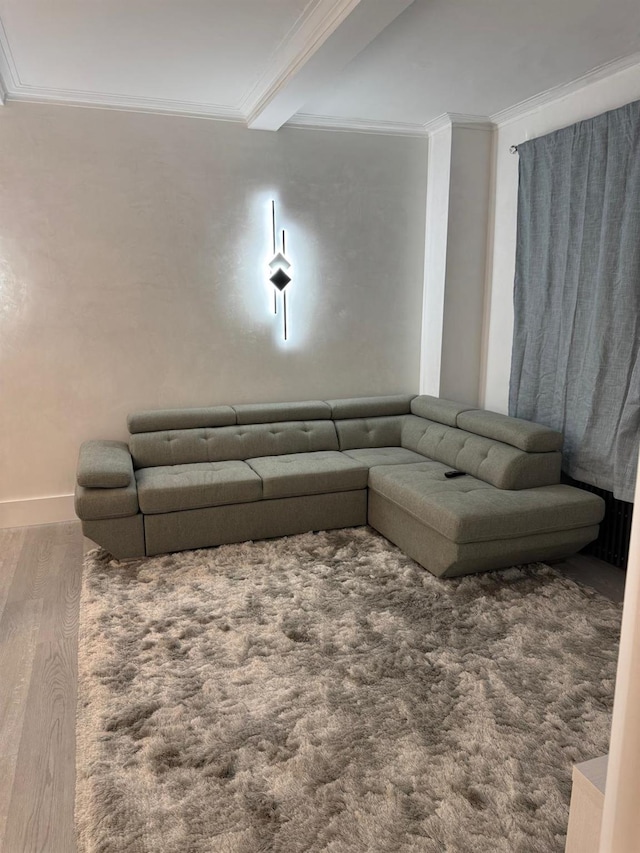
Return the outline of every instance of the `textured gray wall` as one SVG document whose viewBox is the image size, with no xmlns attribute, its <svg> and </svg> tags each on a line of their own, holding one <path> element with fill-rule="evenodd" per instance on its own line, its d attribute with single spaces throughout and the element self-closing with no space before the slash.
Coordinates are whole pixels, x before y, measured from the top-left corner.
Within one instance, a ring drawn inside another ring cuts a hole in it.
<svg viewBox="0 0 640 853">
<path fill-rule="evenodd" d="M 71 493 L 78 443 L 88 437 L 124 437 L 126 412 L 140 408 L 418 391 L 427 152 L 426 141 L 373 135 L 288 129 L 275 133 L 249 131 L 237 124 L 166 116 L 52 106 L 11 103 L 0 110 L 0 431 L 0 502 Z M 268 200 L 276 192 L 295 266 L 290 299 L 291 342 L 284 348 L 263 273 L 268 244 Z"/>
</svg>

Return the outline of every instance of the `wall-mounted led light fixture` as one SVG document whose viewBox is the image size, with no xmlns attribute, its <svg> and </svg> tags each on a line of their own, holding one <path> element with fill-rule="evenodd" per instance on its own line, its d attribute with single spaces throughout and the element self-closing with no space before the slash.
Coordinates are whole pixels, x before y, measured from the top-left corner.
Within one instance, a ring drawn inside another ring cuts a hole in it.
<svg viewBox="0 0 640 853">
<path fill-rule="evenodd" d="M 285 231 L 281 230 L 281 246 L 278 250 L 277 243 L 275 200 L 272 200 L 272 239 L 273 259 L 268 263 L 269 275 L 269 280 L 273 286 L 273 302 L 274 314 L 278 314 L 278 297 L 281 293 L 283 314 L 283 333 L 285 342 L 288 336 L 287 297 L 286 289 L 292 280 L 292 266 L 286 255 Z"/>
</svg>

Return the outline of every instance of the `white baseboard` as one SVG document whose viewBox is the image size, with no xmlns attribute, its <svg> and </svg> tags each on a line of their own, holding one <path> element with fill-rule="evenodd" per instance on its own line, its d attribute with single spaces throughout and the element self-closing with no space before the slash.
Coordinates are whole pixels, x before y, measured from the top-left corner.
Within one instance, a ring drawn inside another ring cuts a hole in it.
<svg viewBox="0 0 640 853">
<path fill-rule="evenodd" d="M 0 502 L 0 528 L 5 528 L 38 525 L 75 520 L 77 517 L 74 510 L 74 498 L 72 494 L 41 498 Z"/>
</svg>

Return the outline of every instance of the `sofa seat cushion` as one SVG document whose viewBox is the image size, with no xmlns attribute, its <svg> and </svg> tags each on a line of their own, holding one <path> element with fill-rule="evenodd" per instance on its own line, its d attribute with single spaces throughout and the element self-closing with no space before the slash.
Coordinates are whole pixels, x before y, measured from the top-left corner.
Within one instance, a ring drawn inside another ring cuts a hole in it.
<svg viewBox="0 0 640 853">
<path fill-rule="evenodd" d="M 434 461 L 413 465 L 378 467 L 371 469 L 369 482 L 370 488 L 455 543 L 480 542 L 548 533 L 598 524 L 604 515 L 604 501 L 591 493 L 565 485 L 553 485 L 524 490 L 511 491 L 498 489 L 469 475 L 447 480 L 443 474 L 449 467 Z"/>
<path fill-rule="evenodd" d="M 263 498 L 277 498 L 364 489 L 367 485 L 368 475 L 368 467 L 338 451 L 318 451 L 275 456 L 259 457 L 247 460 L 248 465 L 262 478 Z"/>
<path fill-rule="evenodd" d="M 393 465 L 424 462 L 426 461 L 425 457 L 415 452 L 402 447 L 388 446 L 390 447 L 367 447 L 344 451 L 343 453 L 369 468 L 374 466 L 387 465 Z"/>
<path fill-rule="evenodd" d="M 244 461 L 209 462 L 163 466 L 139 469 L 135 474 L 138 487 L 138 499 L 141 511 L 147 514 L 170 512 L 229 504 L 243 503 L 260 500 L 262 496 L 262 484 L 259 476 Z"/>
</svg>

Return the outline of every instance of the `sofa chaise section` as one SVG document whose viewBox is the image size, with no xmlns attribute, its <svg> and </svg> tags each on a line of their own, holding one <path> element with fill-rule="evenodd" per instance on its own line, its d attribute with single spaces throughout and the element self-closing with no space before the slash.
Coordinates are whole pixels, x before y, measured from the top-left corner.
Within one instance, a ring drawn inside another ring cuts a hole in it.
<svg viewBox="0 0 640 853">
<path fill-rule="evenodd" d="M 438 576 L 452 576 L 539 560 L 561 559 L 579 550 L 598 536 L 598 526 L 604 514 L 604 501 L 585 491 L 560 484 L 562 435 L 544 426 L 424 395 L 411 401 L 411 415 L 404 418 L 400 444 L 430 459 L 426 462 L 389 468 L 373 467 L 369 475 L 368 522 L 422 565 Z M 449 480 L 443 474 L 448 470 L 464 471 L 463 475 Z"/>
<path fill-rule="evenodd" d="M 437 461 L 389 468 L 373 468 L 370 474 L 368 516 L 371 525 L 435 575 L 448 577 L 539 560 L 560 559 L 578 551 L 596 537 L 603 507 L 588 492 L 558 484 L 515 490 L 504 490 L 469 475 L 453 479 L 444 478 L 449 467 Z"/>
</svg>

